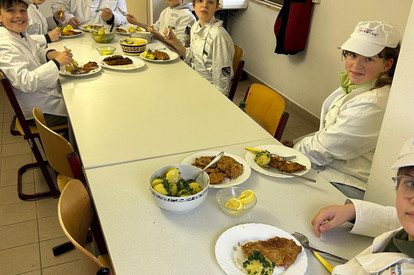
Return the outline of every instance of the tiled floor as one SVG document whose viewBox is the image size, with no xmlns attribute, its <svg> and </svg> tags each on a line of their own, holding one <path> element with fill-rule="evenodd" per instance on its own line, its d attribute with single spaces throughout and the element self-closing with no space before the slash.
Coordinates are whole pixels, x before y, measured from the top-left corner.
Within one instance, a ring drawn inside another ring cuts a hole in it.
<svg viewBox="0 0 414 275">
<path fill-rule="evenodd" d="M 80 269 L 79 258 L 74 250 L 55 258 L 52 253 L 52 247 L 67 240 L 58 224 L 57 215 L 57 198 L 50 198 L 33 201 L 23 201 L 18 199 L 16 186 L 17 178 L 17 169 L 22 165 L 32 160 L 32 154 L 26 141 L 19 137 L 12 137 L 8 129 L 12 115 L 12 110 L 5 95 L 0 93 L 0 128 L 2 132 L 0 136 L 0 218 L 0 274 L 25 274 L 29 275 L 50 274 L 84 274 Z M 291 114 L 282 140 L 295 138 L 314 131 L 318 128 L 317 123 L 310 121 L 287 106 L 287 111 Z M 29 192 L 45 190 L 46 185 L 37 171 L 30 171 L 24 175 L 24 191 Z M 250 83 L 249 79 L 239 82 L 239 88 L 234 99 L 236 105 L 243 98 L 246 90 Z"/>
</svg>

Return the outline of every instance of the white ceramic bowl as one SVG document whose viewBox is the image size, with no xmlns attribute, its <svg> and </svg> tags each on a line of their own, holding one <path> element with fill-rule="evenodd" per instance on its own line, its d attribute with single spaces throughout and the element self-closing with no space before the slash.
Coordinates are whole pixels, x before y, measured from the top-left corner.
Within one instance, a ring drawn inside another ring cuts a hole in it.
<svg viewBox="0 0 414 275">
<path fill-rule="evenodd" d="M 189 211 L 196 208 L 204 201 L 207 196 L 210 180 L 207 173 L 203 172 L 196 180 L 200 185 L 203 190 L 198 193 L 190 196 L 184 197 L 175 197 L 163 195 L 159 193 L 152 188 L 151 184 L 154 178 L 159 177 L 164 177 L 168 169 L 173 167 L 177 167 L 181 172 L 181 177 L 186 180 L 193 178 L 193 176 L 201 170 L 200 168 L 190 165 L 185 165 L 178 164 L 174 165 L 171 165 L 160 168 L 154 172 L 151 176 L 149 180 L 149 187 L 154 199 L 156 203 L 159 207 L 169 211 L 181 212 L 185 211 Z"/>
<path fill-rule="evenodd" d="M 121 40 L 120 39 L 120 43 L 122 51 L 126 54 L 135 55 L 137 55 L 145 51 L 148 42 L 146 39 L 138 38 L 126 38 Z"/>
</svg>

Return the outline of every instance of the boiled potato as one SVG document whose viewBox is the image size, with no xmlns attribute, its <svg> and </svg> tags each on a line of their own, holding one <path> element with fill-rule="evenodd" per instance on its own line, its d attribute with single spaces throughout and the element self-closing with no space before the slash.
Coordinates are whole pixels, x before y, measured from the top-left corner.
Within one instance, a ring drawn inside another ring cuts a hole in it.
<svg viewBox="0 0 414 275">
<path fill-rule="evenodd" d="M 153 187 L 158 184 L 162 184 L 163 183 L 163 179 L 161 178 L 156 178 L 152 181 L 151 186 Z"/>
<path fill-rule="evenodd" d="M 155 191 L 163 195 L 168 195 L 168 191 L 165 188 L 163 184 L 158 184 L 153 187 Z"/>
<path fill-rule="evenodd" d="M 181 178 L 181 173 L 179 169 L 175 167 L 171 167 L 173 168 L 168 169 L 165 177 L 169 183 L 177 183 Z"/>
<path fill-rule="evenodd" d="M 200 192 L 201 190 L 202 192 L 202 189 L 200 185 L 198 184 L 200 183 L 194 182 L 193 182 L 189 184 L 189 188 L 193 191 L 191 191 L 192 194 L 196 194 Z"/>
</svg>

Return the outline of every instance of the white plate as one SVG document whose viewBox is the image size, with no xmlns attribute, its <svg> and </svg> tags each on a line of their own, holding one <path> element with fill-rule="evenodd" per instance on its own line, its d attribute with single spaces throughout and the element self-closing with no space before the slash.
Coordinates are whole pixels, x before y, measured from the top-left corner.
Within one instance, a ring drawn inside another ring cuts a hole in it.
<svg viewBox="0 0 414 275">
<path fill-rule="evenodd" d="M 226 153 L 223 155 L 231 157 L 238 162 L 243 165 L 243 173 L 237 178 L 233 180 L 226 178 L 222 183 L 218 184 L 210 184 L 209 188 L 222 188 L 234 186 L 238 185 L 242 183 L 248 179 L 251 173 L 251 169 L 247 162 L 238 156 L 232 154 Z M 202 151 L 204 152 L 199 152 L 185 158 L 181 163 L 182 164 L 192 165 L 194 162 L 196 158 L 203 156 L 214 156 L 218 155 L 221 151 Z"/>
<path fill-rule="evenodd" d="M 145 60 L 151 62 L 160 63 L 164 63 L 172 61 L 178 58 L 179 56 L 178 54 L 172 51 L 168 50 L 159 50 L 168 54 L 170 58 L 169 60 L 153 60 L 143 57 L 142 55 L 144 52 L 140 54 L 140 57 Z M 153 49 L 152 51 L 154 51 Z"/>
<path fill-rule="evenodd" d="M 139 26 L 131 25 L 126 25 L 125 26 L 121 26 L 117 27 L 120 28 L 126 31 L 125 33 L 123 32 L 119 32 L 116 30 L 117 33 L 121 35 L 129 35 L 135 33 L 151 34 L 149 33 L 151 32 L 144 31 L 134 32 L 130 32 L 127 30 L 131 27 L 134 27 L 135 28 Z M 140 28 L 143 29 L 145 28 Z"/>
<path fill-rule="evenodd" d="M 273 154 L 276 154 L 282 157 L 287 156 L 295 156 L 297 157 L 291 161 L 293 161 L 303 165 L 307 167 L 307 169 L 302 171 L 295 172 L 294 174 L 299 175 L 304 175 L 309 171 L 311 167 L 311 163 L 309 159 L 302 153 L 292 148 L 280 145 L 262 145 L 254 148 L 262 150 L 266 150 Z M 277 172 L 277 169 L 273 168 L 263 168 L 258 165 L 254 160 L 256 153 L 248 151 L 245 158 L 248 164 L 255 170 L 263 174 L 274 177 L 283 178 L 292 178 L 293 176 L 282 174 Z"/>
<path fill-rule="evenodd" d="M 83 34 L 83 31 L 79 29 L 75 29 L 73 30 L 80 33 L 74 35 L 64 36 L 60 35 L 60 38 L 74 38 L 79 36 Z"/>
<path fill-rule="evenodd" d="M 86 28 L 88 25 L 101 26 L 102 29 L 104 26 L 99 24 L 85 24 L 79 27 L 82 31 L 86 32 L 90 32 L 94 30 L 98 30 L 97 31 L 100 29 L 94 29 Z"/>
<path fill-rule="evenodd" d="M 98 68 L 90 71 L 88 73 L 84 74 L 75 74 L 75 75 L 65 70 L 65 66 L 64 68 L 63 66 L 59 72 L 60 75 L 75 77 L 80 77 L 93 75 L 101 71 L 101 67 L 98 63 Z M 81 64 L 78 66 L 82 66 L 85 64 Z M 86 61 L 85 63 L 87 63 Z"/>
<path fill-rule="evenodd" d="M 217 261 L 226 274 L 233 275 L 241 275 L 245 274 L 240 268 L 240 261 L 242 265 L 244 255 L 237 250 L 232 249 L 238 246 L 238 242 L 242 245 L 251 241 L 265 240 L 276 237 L 281 237 L 294 240 L 297 245 L 301 246 L 301 244 L 290 234 L 276 227 L 266 224 L 250 223 L 248 224 L 243 224 L 235 226 L 225 231 L 218 239 L 215 246 L 215 253 Z M 294 264 L 293 264 L 286 269 L 280 267 L 276 267 L 273 275 L 280 274 L 283 272 L 283 275 L 298 275 L 305 274 L 306 268 L 307 270 L 308 261 L 306 253 L 302 246 L 302 250 L 299 254 Z"/>
<path fill-rule="evenodd" d="M 144 66 L 146 64 L 141 59 L 132 57 L 131 56 L 121 55 L 125 58 L 126 57 L 130 58 L 133 62 L 133 64 L 123 65 L 108 65 L 102 60 L 105 58 L 110 56 L 102 56 L 100 61 L 99 63 L 102 67 L 115 70 L 132 70 L 140 68 Z"/>
</svg>

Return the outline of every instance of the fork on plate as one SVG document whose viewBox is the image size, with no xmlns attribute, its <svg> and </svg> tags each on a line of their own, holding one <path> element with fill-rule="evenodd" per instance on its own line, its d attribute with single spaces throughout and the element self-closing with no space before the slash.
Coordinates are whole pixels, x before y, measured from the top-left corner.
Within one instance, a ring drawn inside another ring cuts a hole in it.
<svg viewBox="0 0 414 275">
<path fill-rule="evenodd" d="M 124 16 L 127 16 L 128 13 L 124 11 L 119 7 L 118 8 L 119 12 Z"/>
</svg>

